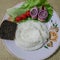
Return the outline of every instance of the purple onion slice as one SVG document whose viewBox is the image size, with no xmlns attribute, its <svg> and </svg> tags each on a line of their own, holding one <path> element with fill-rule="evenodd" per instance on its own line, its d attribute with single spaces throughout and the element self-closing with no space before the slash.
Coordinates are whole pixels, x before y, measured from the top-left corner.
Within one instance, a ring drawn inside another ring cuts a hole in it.
<svg viewBox="0 0 60 60">
<path fill-rule="evenodd" d="M 39 10 L 38 16 L 38 20 L 42 21 L 46 21 L 44 20 L 48 17 L 48 13 L 46 9 L 43 9 Z"/>
<path fill-rule="evenodd" d="M 38 15 L 38 9 L 39 8 L 35 7 L 30 10 L 30 14 L 33 19 L 36 19 Z"/>
</svg>

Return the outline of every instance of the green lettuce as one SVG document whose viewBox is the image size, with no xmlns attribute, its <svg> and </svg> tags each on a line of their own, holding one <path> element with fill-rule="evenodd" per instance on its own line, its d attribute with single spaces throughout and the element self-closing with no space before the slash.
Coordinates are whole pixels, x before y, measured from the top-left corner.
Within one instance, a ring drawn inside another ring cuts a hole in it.
<svg viewBox="0 0 60 60">
<path fill-rule="evenodd" d="M 15 18 L 15 17 L 20 15 L 26 12 L 26 9 L 15 8 L 11 8 L 7 10 L 7 14 L 11 16 L 14 20 Z"/>
<path fill-rule="evenodd" d="M 38 6 L 36 7 L 41 6 L 47 2 L 47 0 L 26 0 L 26 2 L 20 7 L 24 9 L 25 8 L 31 9 L 32 7 L 36 6 Z"/>
<path fill-rule="evenodd" d="M 48 0 L 27 0 L 22 4 L 23 5 L 17 8 L 11 8 L 7 10 L 7 14 L 11 16 L 13 19 L 14 20 L 16 16 L 18 16 L 24 13 L 28 10 L 29 10 L 35 6 L 40 7 L 43 5 L 45 5 L 46 8 L 48 12 L 48 16 L 46 20 L 46 22 L 49 21 L 52 16 L 53 12 L 53 8 L 51 6 L 47 1 Z"/>
</svg>

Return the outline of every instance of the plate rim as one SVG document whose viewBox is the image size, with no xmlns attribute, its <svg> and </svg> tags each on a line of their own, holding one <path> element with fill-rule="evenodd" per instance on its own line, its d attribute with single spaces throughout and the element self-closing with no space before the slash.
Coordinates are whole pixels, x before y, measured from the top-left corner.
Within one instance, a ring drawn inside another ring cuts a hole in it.
<svg viewBox="0 0 60 60">
<path fill-rule="evenodd" d="M 6 45 L 5 40 L 2 40 L 3 44 L 9 53 L 14 57 L 19 58 L 17 59 L 21 59 L 23 58 L 19 57 L 10 51 L 8 47 Z M 56 52 L 59 47 L 59 45 L 56 50 L 49 56 L 43 59 L 47 59 L 48 58 Z M 19 4 L 20 4 L 24 3 L 22 2 L 20 3 L 19 3 L 13 6 L 13 7 Z M 2 20 L 3 21 L 4 20 L 4 16 Z M 55 10 L 54 10 L 57 15 L 58 15 L 56 12 Z M 3 15 L 5 16 L 7 14 Z M 58 17 L 59 17 L 60 16 L 58 16 Z"/>
</svg>

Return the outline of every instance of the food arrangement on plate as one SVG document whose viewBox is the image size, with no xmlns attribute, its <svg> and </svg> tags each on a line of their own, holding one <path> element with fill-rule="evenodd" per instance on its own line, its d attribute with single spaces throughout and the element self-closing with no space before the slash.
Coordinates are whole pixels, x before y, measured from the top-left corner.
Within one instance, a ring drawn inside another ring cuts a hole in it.
<svg viewBox="0 0 60 60">
<path fill-rule="evenodd" d="M 38 1 L 34 0 L 27 0 L 20 6 L 19 4 L 19 7 L 17 7 L 9 8 L 7 11 L 8 18 L 3 21 L 0 27 L 0 38 L 7 40 L 6 41 L 10 40 L 8 41 L 14 41 L 15 45 L 20 48 L 26 51 L 36 51 L 43 48 L 43 47 L 48 50 L 50 48 L 54 47 L 54 43 L 55 45 L 58 40 L 59 26 L 57 22 L 57 20 L 53 20 L 53 17 L 56 17 L 52 15 L 54 15 L 54 11 L 50 4 L 46 1 L 48 0 L 36 0 Z"/>
</svg>

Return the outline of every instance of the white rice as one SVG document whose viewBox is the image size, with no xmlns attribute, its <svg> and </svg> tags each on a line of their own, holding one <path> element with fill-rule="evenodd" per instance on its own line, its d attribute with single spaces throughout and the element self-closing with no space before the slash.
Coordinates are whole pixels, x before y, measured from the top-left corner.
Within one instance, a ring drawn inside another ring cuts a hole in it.
<svg viewBox="0 0 60 60">
<path fill-rule="evenodd" d="M 16 45 L 20 47 L 20 48 L 24 48 L 26 50 L 35 50 L 43 46 L 43 45 L 47 40 L 48 36 L 49 38 L 49 33 L 47 28 L 48 27 L 43 24 L 44 23 L 33 21 L 35 20 L 28 20 L 28 21 L 18 24 L 17 31 L 16 32 L 16 36 L 14 37 L 16 37 L 15 41 Z"/>
</svg>

